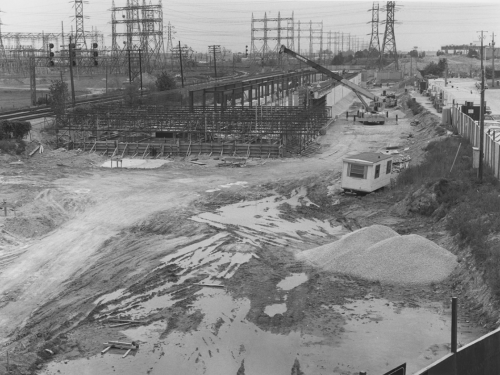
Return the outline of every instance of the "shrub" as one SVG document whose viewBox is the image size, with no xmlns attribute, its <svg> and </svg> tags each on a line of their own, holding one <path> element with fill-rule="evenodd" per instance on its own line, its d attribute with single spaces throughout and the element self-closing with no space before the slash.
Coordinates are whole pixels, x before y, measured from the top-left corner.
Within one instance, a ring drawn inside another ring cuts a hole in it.
<svg viewBox="0 0 500 375">
<path fill-rule="evenodd" d="M 411 109 L 413 115 L 416 115 L 422 112 L 423 111 L 423 107 L 417 102 L 413 100 L 411 99 L 413 98 L 408 98 L 406 103 L 408 108 Z"/>
<path fill-rule="evenodd" d="M 63 81 L 57 80 L 52 82 L 49 87 L 50 97 L 50 105 L 55 114 L 56 118 L 62 117 L 65 111 L 66 106 L 66 102 L 69 96 L 68 89 L 68 85 Z"/>
<path fill-rule="evenodd" d="M 31 129 L 31 124 L 26 121 L 15 121 L 5 120 L 0 122 L 0 139 L 21 139 L 25 137 L 29 133 Z"/>
<path fill-rule="evenodd" d="M 164 71 L 160 73 L 160 74 L 157 78 L 155 84 L 158 91 L 163 91 L 170 90 L 176 88 L 176 84 L 175 80 L 166 72 Z"/>
<path fill-rule="evenodd" d="M 19 139 L 13 139 L 9 140 L 5 139 L 4 140 L 0 140 L 0 149 L 3 153 L 14 154 L 20 154 L 25 151 L 26 147 L 25 142 Z"/>
</svg>

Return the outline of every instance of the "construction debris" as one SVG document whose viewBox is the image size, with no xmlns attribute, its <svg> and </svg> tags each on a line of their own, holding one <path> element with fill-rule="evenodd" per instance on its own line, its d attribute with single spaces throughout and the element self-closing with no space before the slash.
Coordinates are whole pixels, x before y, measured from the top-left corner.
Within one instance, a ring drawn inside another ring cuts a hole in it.
<svg viewBox="0 0 500 375">
<path fill-rule="evenodd" d="M 126 353 L 121 357 L 124 358 L 129 354 L 131 350 L 138 350 L 139 346 L 139 344 L 133 341 L 130 343 L 115 341 L 109 341 L 109 342 L 102 344 L 107 346 L 106 347 L 106 348 L 101 351 L 101 354 L 104 354 L 112 348 L 116 349 L 125 350 L 126 350 Z"/>
</svg>

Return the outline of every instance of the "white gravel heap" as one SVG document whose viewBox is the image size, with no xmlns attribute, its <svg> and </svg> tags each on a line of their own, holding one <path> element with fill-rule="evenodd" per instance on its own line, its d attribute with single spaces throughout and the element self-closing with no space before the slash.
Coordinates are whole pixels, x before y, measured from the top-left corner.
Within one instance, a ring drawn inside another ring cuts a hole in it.
<svg viewBox="0 0 500 375">
<path fill-rule="evenodd" d="M 307 260 L 315 266 L 331 272 L 336 272 L 375 281 L 394 284 L 427 284 L 433 282 L 439 282 L 447 278 L 457 265 L 456 256 L 426 238 L 416 235 L 408 235 L 400 236 L 390 228 L 378 225 L 374 225 L 351 233 L 332 243 L 302 252 L 298 255 L 299 259 Z"/>
<path fill-rule="evenodd" d="M 393 237 L 400 235 L 389 227 L 381 225 L 373 225 L 369 227 L 365 227 L 345 235 L 337 241 L 308 250 L 304 251 L 296 256 L 300 259 L 306 260 L 310 262 L 314 265 L 322 267 L 327 269 L 335 262 L 337 258 L 347 253 L 360 249 L 365 249 L 378 242 Z"/>
</svg>

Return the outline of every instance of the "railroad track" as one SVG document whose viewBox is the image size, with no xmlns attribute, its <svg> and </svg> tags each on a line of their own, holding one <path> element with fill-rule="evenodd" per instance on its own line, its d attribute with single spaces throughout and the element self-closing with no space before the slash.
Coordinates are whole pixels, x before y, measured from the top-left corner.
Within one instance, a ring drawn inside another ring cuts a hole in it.
<svg viewBox="0 0 500 375">
<path fill-rule="evenodd" d="M 18 110 L 13 110 L 0 113 L 0 121 L 7 120 L 16 120 L 25 121 L 45 117 L 51 117 L 54 113 L 51 108 L 45 106 L 41 108 L 26 109 Z M 118 96 L 109 97 L 101 98 L 97 98 L 80 100 L 76 102 L 77 107 L 79 105 L 93 103 L 105 103 L 117 101 L 121 100 L 124 96 L 120 95 Z"/>
</svg>

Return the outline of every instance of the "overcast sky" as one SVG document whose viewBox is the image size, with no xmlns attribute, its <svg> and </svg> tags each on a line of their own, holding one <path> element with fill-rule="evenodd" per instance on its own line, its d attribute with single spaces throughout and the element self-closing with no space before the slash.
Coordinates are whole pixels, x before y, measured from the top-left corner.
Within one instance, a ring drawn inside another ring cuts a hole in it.
<svg viewBox="0 0 500 375">
<path fill-rule="evenodd" d="M 246 45 L 250 45 L 251 35 L 251 17 L 253 12 L 255 18 L 263 18 L 265 13 L 270 17 L 277 17 L 279 11 L 282 17 L 290 17 L 294 11 L 295 23 L 322 22 L 325 34 L 329 31 L 348 33 L 369 41 L 371 30 L 371 2 L 359 1 L 293 1 L 271 0 L 266 1 L 220 0 L 207 1 L 203 0 L 163 0 L 164 26 L 170 21 L 176 31 L 174 43 L 179 41 L 190 46 L 197 51 L 206 52 L 208 45 L 218 44 L 235 51 L 244 51 Z M 397 50 L 408 50 L 415 46 L 422 50 L 437 50 L 442 44 L 466 44 L 479 41 L 477 30 L 488 30 L 485 44 L 491 42 L 491 32 L 500 33 L 500 2 L 472 2 L 435 0 L 433 1 L 397 1 L 398 9 L 396 16 L 398 23 L 395 30 Z M 0 4 L 2 32 L 60 32 L 62 20 L 66 34 L 74 23 L 74 13 L 73 0 L 3 0 Z M 90 31 L 92 26 L 103 32 L 106 37 L 106 45 L 111 45 L 111 0 L 89 0 L 84 3 L 85 29 Z M 126 0 L 115 0 L 115 6 L 126 6 Z M 385 13 L 380 12 L 380 19 L 385 21 Z M 303 40 L 301 48 L 306 48 L 307 41 Z M 384 26 L 380 25 L 379 32 L 383 34 Z M 151 0 L 153 4 L 157 4 L 159 0 Z M 386 2 L 379 2 L 381 8 Z"/>
</svg>

